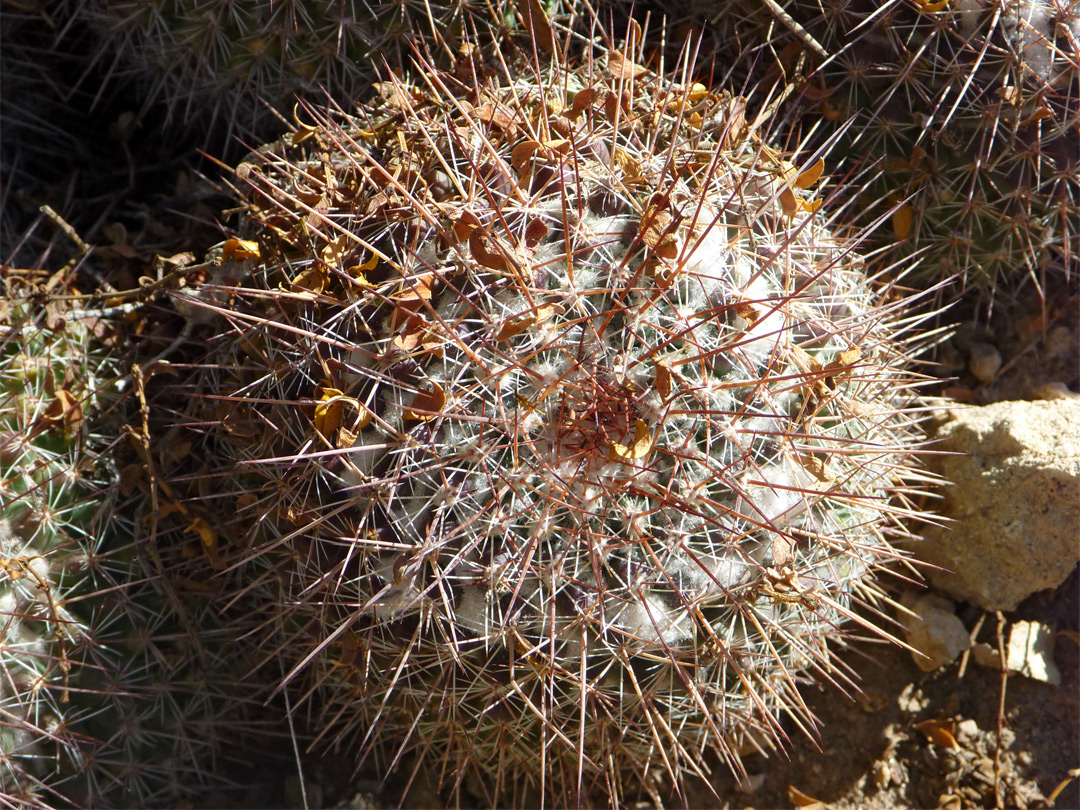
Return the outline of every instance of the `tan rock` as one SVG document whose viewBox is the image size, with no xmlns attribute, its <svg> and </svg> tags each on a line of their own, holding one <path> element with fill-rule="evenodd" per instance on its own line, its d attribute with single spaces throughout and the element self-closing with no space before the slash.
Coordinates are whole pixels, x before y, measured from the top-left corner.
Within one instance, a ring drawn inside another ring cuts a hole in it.
<svg viewBox="0 0 1080 810">
<path fill-rule="evenodd" d="M 938 429 L 935 450 L 959 454 L 929 457 L 928 467 L 947 479 L 941 513 L 954 522 L 948 527 L 930 527 L 925 532 L 927 542 L 919 545 L 915 554 L 945 571 L 927 570 L 927 577 L 935 588 L 989 610 L 1012 610 L 1031 593 L 1060 585 L 1080 559 L 1080 401 L 1070 398 L 1031 402 L 1005 402 L 950 411 L 946 422 Z"/>
</svg>

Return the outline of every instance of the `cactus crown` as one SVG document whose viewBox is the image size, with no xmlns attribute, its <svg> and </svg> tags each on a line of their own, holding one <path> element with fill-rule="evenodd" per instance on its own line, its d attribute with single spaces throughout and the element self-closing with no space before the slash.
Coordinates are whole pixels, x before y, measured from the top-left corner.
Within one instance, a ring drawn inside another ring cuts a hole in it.
<svg viewBox="0 0 1080 810">
<path fill-rule="evenodd" d="M 215 409 L 216 434 L 235 454 L 233 508 L 244 558 L 274 565 L 287 592 L 282 651 L 297 650 L 292 677 L 309 666 L 330 734 L 440 762 L 446 788 L 457 791 L 469 773 L 484 773 L 492 802 L 504 791 L 522 803 L 536 787 L 564 802 L 604 793 L 612 801 L 705 771 L 712 750 L 737 769 L 746 747 L 769 747 L 782 737 L 781 713 L 809 731 L 814 722 L 794 689 L 800 672 L 846 680 L 825 642 L 878 595 L 870 574 L 896 555 L 886 538 L 908 506 L 890 500 L 909 464 L 914 376 L 907 368 L 906 328 L 848 247 L 833 240 L 816 213 L 822 158 L 790 161 L 761 140 L 744 100 L 644 68 L 640 52 L 587 43 L 579 57 L 540 19 L 531 23 L 534 49 L 498 66 L 466 51 L 453 73 L 421 70 L 415 83 L 395 78 L 355 115 L 313 112 L 288 140 L 262 149 L 236 171 L 247 187 L 246 238 L 225 242 L 214 283 L 180 298 L 229 320 L 209 373 L 224 394 Z"/>
</svg>

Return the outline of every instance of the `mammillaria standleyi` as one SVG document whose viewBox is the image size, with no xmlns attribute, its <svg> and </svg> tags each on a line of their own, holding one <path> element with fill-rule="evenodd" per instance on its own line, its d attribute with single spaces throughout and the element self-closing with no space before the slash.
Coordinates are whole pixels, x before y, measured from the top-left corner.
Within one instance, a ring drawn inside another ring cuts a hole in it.
<svg viewBox="0 0 1080 810">
<path fill-rule="evenodd" d="M 559 805 L 680 790 L 684 776 L 705 773 L 712 750 L 738 770 L 743 751 L 774 746 L 784 714 L 808 731 L 814 724 L 795 687 L 802 674 L 841 682 L 849 677 L 826 645 L 851 618 L 873 634 L 888 635 L 870 620 L 882 597 L 872 575 L 900 555 L 887 540 L 905 514 L 918 378 L 908 369 L 913 322 L 886 283 L 865 277 L 860 257 L 832 238 L 817 209 L 824 159 L 816 154 L 789 159 L 766 145 L 743 99 L 645 69 L 639 51 L 560 37 L 540 19 L 531 24 L 534 48 L 500 63 L 466 50 L 453 73 L 420 70 L 416 81 L 395 78 L 356 114 L 307 112 L 292 137 L 259 150 L 235 172 L 247 196 L 241 236 L 225 242 L 210 283 L 177 297 L 193 319 L 228 323 L 203 374 L 216 397 L 193 399 L 192 430 L 210 429 L 233 459 L 220 465 L 223 551 L 254 569 L 245 600 L 264 598 L 279 634 L 270 648 L 289 657 L 287 682 L 307 678 L 306 699 L 321 709 L 325 737 L 430 763 L 444 790 L 485 790 L 484 801 L 530 802 L 538 790 Z"/>
</svg>

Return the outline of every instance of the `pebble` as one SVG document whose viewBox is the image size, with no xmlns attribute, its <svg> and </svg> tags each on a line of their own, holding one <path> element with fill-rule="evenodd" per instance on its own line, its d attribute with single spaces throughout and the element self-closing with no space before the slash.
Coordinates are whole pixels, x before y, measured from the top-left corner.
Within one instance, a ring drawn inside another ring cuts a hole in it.
<svg viewBox="0 0 1080 810">
<path fill-rule="evenodd" d="M 970 371 L 979 380 L 986 383 L 991 382 L 1002 364 L 1002 357 L 996 348 L 991 344 L 979 342 L 972 345 L 968 365 Z"/>
</svg>

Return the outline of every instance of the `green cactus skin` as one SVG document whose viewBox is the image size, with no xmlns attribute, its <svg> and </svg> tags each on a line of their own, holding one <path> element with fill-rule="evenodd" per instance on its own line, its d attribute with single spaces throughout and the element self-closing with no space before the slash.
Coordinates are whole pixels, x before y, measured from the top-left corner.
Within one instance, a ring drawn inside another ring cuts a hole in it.
<svg viewBox="0 0 1080 810">
<path fill-rule="evenodd" d="M 809 192 L 822 168 L 815 155 L 789 163 L 751 132 L 740 100 L 636 67 L 640 54 L 594 49 L 578 60 L 541 50 L 503 73 L 475 60 L 389 85 L 355 116 L 316 113 L 292 138 L 259 151 L 236 171 L 248 193 L 243 239 L 224 243 L 209 284 L 176 297 L 182 312 L 220 325 L 192 407 L 192 428 L 210 431 L 218 454 L 233 456 L 211 472 L 236 564 L 250 569 L 246 596 L 263 606 L 281 633 L 266 644 L 285 657 L 288 675 L 331 742 L 361 757 L 374 750 L 385 768 L 426 769 L 450 795 L 479 783 L 484 803 L 620 804 L 682 790 L 683 779 L 706 773 L 715 754 L 738 772 L 742 752 L 777 746 L 784 716 L 809 733 L 815 725 L 795 686 L 803 678 L 848 682 L 851 676 L 829 652 L 852 617 L 871 635 L 888 635 L 870 620 L 882 596 L 873 573 L 900 555 L 887 540 L 907 513 L 918 378 L 909 369 L 916 318 L 885 299 L 850 248 L 831 237 Z"/>
</svg>

